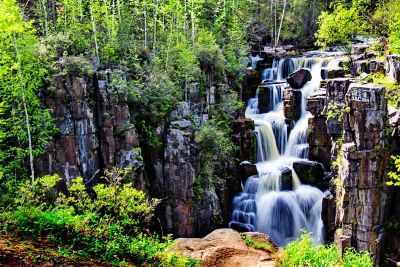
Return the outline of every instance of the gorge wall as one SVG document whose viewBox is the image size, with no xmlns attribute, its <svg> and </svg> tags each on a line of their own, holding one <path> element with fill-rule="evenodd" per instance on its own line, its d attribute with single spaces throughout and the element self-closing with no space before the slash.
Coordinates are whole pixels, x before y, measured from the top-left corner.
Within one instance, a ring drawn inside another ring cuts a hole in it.
<svg viewBox="0 0 400 267">
<path fill-rule="evenodd" d="M 86 184 L 94 185 L 102 175 L 105 168 L 120 167 L 132 167 L 135 187 L 146 192 L 149 196 L 160 200 L 155 212 L 156 214 L 151 226 L 163 234 L 171 233 L 178 237 L 204 236 L 217 228 L 227 225 L 230 217 L 231 199 L 240 189 L 240 181 L 238 177 L 238 166 L 228 167 L 226 173 L 219 178 L 210 181 L 200 176 L 200 161 L 201 153 L 195 141 L 196 130 L 209 119 L 208 108 L 222 100 L 227 89 L 226 85 L 211 86 L 204 95 L 200 94 L 197 84 L 192 84 L 188 91 L 188 101 L 176 105 L 167 122 L 157 128 L 157 136 L 161 142 L 161 146 L 143 146 L 141 142 L 130 112 L 127 89 L 123 84 L 114 82 L 112 76 L 124 80 L 124 72 L 120 70 L 96 71 L 93 75 L 73 73 L 54 75 L 53 86 L 49 86 L 43 92 L 42 98 L 45 106 L 52 110 L 52 114 L 59 132 L 53 139 L 45 154 L 35 161 L 37 172 L 41 175 L 58 173 L 63 179 L 64 183 L 60 185 L 61 189 L 69 186 L 74 178 L 82 176 Z M 252 150 L 253 142 L 252 132 L 253 122 L 243 118 L 239 113 L 232 116 L 232 139 L 239 148 L 237 157 L 243 159 L 253 156 Z"/>
</svg>

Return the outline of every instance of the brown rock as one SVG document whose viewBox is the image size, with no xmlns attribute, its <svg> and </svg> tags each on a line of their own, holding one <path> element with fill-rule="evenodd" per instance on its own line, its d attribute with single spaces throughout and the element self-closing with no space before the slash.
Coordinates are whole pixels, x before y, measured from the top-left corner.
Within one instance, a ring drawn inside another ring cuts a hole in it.
<svg viewBox="0 0 400 267">
<path fill-rule="evenodd" d="M 287 119 L 297 121 L 301 116 L 301 108 L 302 94 L 301 90 L 295 89 L 289 88 L 291 89 L 286 89 L 284 92 L 284 114 Z"/>
<path fill-rule="evenodd" d="M 180 253 L 186 257 L 190 257 L 194 259 L 202 261 L 202 266 L 212 267 L 240 267 L 245 266 L 247 267 L 276 266 L 274 260 L 276 251 L 279 249 L 271 243 L 268 237 L 260 233 L 246 233 L 245 235 L 257 242 L 267 242 L 270 244 L 273 251 L 266 251 L 262 249 L 256 249 L 248 246 L 243 240 L 239 233 L 231 229 L 218 229 L 203 238 L 189 239 L 177 239 L 173 251 Z"/>
</svg>

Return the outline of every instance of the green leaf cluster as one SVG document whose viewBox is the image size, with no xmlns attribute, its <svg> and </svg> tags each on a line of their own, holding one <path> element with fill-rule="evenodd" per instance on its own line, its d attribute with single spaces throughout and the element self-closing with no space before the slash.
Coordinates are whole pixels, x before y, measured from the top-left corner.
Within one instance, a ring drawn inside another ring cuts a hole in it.
<svg viewBox="0 0 400 267">
<path fill-rule="evenodd" d="M 320 267 L 342 266 L 345 267 L 372 267 L 373 264 L 370 253 L 366 252 L 359 253 L 352 249 L 347 249 L 344 253 L 343 257 L 341 257 L 338 247 L 333 244 L 328 246 L 322 245 L 315 245 L 314 242 L 309 233 L 305 233 L 298 239 L 293 241 L 286 246 L 283 251 L 280 259 L 277 265 L 282 267 L 297 266 Z"/>
<path fill-rule="evenodd" d="M 132 183 L 124 183 L 125 177 L 129 172 L 115 168 L 104 172 L 106 183 L 97 184 L 90 191 L 83 182 L 81 177 L 74 179 L 67 192 L 60 193 L 54 188 L 60 184 L 61 178 L 57 175 L 41 177 L 35 181 L 34 185 L 26 184 L 19 188 L 14 204 L 7 209 L 0 218 L 0 226 L 3 230 L 32 238 L 46 238 L 52 243 L 71 255 L 78 255 L 88 257 L 95 257 L 115 265 L 120 265 L 127 261 L 137 264 L 147 263 L 162 266 L 197 266 L 200 262 L 185 258 L 168 250 L 172 246 L 171 235 L 161 239 L 155 235 L 144 234 L 143 228 L 150 217 L 157 203 L 156 199 L 148 199 L 143 192 L 133 188 Z"/>
</svg>

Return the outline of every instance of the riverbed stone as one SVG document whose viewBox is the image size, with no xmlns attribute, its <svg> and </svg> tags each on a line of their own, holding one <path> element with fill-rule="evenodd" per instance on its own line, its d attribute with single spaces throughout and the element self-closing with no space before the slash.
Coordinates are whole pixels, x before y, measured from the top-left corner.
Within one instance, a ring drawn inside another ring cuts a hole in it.
<svg viewBox="0 0 400 267">
<path fill-rule="evenodd" d="M 291 88 L 296 89 L 300 89 L 309 81 L 311 81 L 312 77 L 312 76 L 309 70 L 305 69 L 301 69 L 297 71 L 289 75 L 290 76 L 286 79 L 289 84 Z"/>
</svg>

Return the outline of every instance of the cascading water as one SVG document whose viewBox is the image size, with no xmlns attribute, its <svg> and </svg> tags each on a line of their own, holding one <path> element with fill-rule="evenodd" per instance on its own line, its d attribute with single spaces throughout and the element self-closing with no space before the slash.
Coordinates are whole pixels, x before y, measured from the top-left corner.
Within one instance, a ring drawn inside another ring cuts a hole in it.
<svg viewBox="0 0 400 267">
<path fill-rule="evenodd" d="M 311 233 L 316 242 L 323 242 L 322 230 L 321 209 L 323 194 L 319 189 L 306 185 L 302 185 L 292 166 L 294 161 L 301 159 L 308 159 L 307 131 L 309 114 L 305 109 L 306 98 L 311 94 L 319 89 L 321 78 L 321 68 L 333 63 L 330 58 L 304 58 L 285 58 L 274 60 L 272 67 L 265 70 L 262 75 L 263 87 L 268 86 L 270 93 L 270 112 L 259 114 L 258 101 L 259 91 L 254 98 L 249 99 L 245 115 L 254 120 L 256 126 L 255 131 L 257 145 L 256 156 L 258 175 L 249 177 L 244 185 L 243 192 L 234 198 L 233 203 L 234 207 L 230 227 L 251 231 L 258 231 L 268 234 L 277 245 L 285 245 L 294 239 L 300 236 L 302 228 Z M 289 75 L 302 68 L 309 69 L 313 78 L 301 88 L 302 97 L 301 106 L 301 118 L 291 127 L 287 125 L 283 112 L 283 92 L 286 86 L 285 80 Z M 290 191 L 285 186 L 287 177 L 283 174 L 290 172 Z"/>
</svg>

